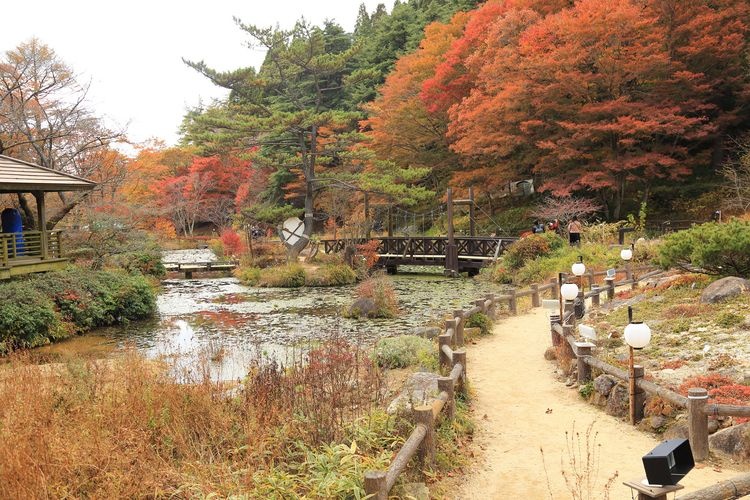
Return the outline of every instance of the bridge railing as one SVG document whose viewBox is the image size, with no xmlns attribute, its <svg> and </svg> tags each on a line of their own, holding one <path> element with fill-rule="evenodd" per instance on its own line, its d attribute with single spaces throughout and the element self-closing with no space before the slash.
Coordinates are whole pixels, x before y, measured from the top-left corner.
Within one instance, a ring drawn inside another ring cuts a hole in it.
<svg viewBox="0 0 750 500">
<path fill-rule="evenodd" d="M 379 241 L 378 254 L 385 256 L 406 258 L 416 256 L 445 257 L 448 237 L 441 237 L 412 236 L 414 237 L 375 237 L 368 239 L 363 238 L 353 239 L 321 239 L 326 253 L 334 253 L 343 252 L 346 247 L 364 244 L 373 240 Z M 459 257 L 496 258 L 509 245 L 517 240 L 517 238 L 507 237 L 473 237 L 459 236 L 454 238 Z"/>
</svg>

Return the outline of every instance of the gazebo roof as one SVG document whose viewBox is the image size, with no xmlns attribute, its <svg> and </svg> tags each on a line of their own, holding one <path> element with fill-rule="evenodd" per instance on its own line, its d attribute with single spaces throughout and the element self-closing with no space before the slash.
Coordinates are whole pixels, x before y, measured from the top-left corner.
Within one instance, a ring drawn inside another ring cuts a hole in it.
<svg viewBox="0 0 750 500">
<path fill-rule="evenodd" d="M 77 191 L 91 190 L 95 187 L 96 183 L 85 179 L 6 156 L 0 154 L 0 192 L 8 193 L 29 192 L 39 191 L 46 192 Z"/>
</svg>

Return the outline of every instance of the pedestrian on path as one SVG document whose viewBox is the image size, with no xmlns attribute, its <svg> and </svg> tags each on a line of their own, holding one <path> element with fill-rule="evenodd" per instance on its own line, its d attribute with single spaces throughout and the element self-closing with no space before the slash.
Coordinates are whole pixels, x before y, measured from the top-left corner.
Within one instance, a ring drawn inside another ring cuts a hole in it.
<svg viewBox="0 0 750 500">
<path fill-rule="evenodd" d="M 577 216 L 574 215 L 568 225 L 569 242 L 571 246 L 580 246 L 580 238 L 582 229 L 582 225 Z"/>
</svg>

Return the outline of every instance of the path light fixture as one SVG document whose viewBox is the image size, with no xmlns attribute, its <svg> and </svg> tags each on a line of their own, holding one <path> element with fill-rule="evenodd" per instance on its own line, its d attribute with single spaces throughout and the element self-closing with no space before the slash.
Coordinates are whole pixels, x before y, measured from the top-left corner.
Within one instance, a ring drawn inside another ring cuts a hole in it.
<svg viewBox="0 0 750 500">
<path fill-rule="evenodd" d="M 651 330 L 645 323 L 633 321 L 633 311 L 631 305 L 628 308 L 628 317 L 629 323 L 624 330 L 624 339 L 629 347 L 629 392 L 630 424 L 635 425 L 636 421 L 636 392 L 635 377 L 634 350 L 639 350 L 647 346 L 651 338 Z"/>
<path fill-rule="evenodd" d="M 583 257 L 579 255 L 579 261 L 575 263 L 571 266 L 571 270 L 573 274 L 579 278 L 579 282 L 580 288 L 579 292 L 582 296 L 584 291 L 583 279 L 583 275 L 586 271 L 586 267 L 583 263 Z"/>
<path fill-rule="evenodd" d="M 626 260 L 624 261 L 629 261 L 632 259 L 634 251 L 634 244 L 630 244 L 632 245 L 630 247 L 626 247 L 621 250 L 620 255 L 621 259 Z"/>
<path fill-rule="evenodd" d="M 573 283 L 564 283 L 560 288 L 560 294 L 562 300 L 563 298 L 566 302 L 573 302 L 578 295 L 579 290 L 577 285 Z M 565 318 L 563 314 L 561 314 L 561 322 L 565 322 Z"/>
</svg>

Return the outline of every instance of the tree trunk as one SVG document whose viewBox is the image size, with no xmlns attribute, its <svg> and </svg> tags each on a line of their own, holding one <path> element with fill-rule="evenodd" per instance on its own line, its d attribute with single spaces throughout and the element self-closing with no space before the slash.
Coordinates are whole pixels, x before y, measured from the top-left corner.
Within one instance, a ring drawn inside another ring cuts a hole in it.
<svg viewBox="0 0 750 500">
<path fill-rule="evenodd" d="M 27 228 L 30 229 L 37 229 L 36 224 L 36 220 L 32 209 L 28 202 L 23 193 L 18 193 L 17 195 L 19 203 L 25 219 Z"/>
<path fill-rule="evenodd" d="M 91 193 L 87 193 L 73 200 L 68 199 L 66 203 L 51 216 L 48 219 L 46 225 L 46 230 L 53 230 L 57 223 L 58 223 L 71 211 L 82 201 Z"/>
</svg>

